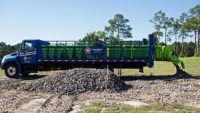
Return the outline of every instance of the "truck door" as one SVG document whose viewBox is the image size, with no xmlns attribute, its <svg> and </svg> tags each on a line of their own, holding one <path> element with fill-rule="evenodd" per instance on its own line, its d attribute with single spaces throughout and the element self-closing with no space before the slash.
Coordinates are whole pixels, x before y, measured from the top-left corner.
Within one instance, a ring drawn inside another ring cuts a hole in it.
<svg viewBox="0 0 200 113">
<path fill-rule="evenodd" d="M 24 64 L 25 66 L 28 65 L 26 66 L 36 65 L 37 62 L 35 61 L 37 60 L 36 47 L 35 41 L 24 41 L 21 46 L 20 57 L 21 64 Z"/>
</svg>

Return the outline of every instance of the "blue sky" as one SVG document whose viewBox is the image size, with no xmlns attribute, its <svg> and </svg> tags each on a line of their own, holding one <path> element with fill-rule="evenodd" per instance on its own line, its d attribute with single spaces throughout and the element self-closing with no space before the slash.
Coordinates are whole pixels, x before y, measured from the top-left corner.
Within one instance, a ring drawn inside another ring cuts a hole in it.
<svg viewBox="0 0 200 113">
<path fill-rule="evenodd" d="M 24 39 L 31 39 L 54 40 L 75 40 L 79 39 L 85 35 L 86 33 L 101 30 L 103 30 L 107 23 L 108 19 L 113 18 L 114 14 L 120 13 L 130 20 L 130 24 L 133 28 L 132 33 L 135 40 L 140 40 L 146 37 L 154 31 L 153 26 L 149 21 L 158 10 L 163 10 L 169 16 L 173 17 L 178 18 L 182 12 L 187 12 L 191 8 L 200 3 L 200 0 L 0 0 L 0 40 L 9 44 L 15 44 L 20 42 Z"/>
</svg>

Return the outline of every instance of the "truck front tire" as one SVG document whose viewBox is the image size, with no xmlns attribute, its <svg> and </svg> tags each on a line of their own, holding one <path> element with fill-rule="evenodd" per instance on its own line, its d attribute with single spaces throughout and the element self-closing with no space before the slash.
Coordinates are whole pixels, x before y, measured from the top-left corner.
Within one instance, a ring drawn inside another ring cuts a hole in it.
<svg viewBox="0 0 200 113">
<path fill-rule="evenodd" d="M 7 64 L 5 68 L 5 75 L 10 78 L 17 78 L 19 75 L 18 69 L 16 64 L 10 63 L 12 64 Z"/>
</svg>

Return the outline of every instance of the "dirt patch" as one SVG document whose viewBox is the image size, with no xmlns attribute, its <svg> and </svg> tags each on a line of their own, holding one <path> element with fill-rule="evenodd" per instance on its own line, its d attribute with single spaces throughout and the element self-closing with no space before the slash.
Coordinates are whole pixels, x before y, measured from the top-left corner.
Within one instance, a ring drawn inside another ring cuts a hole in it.
<svg viewBox="0 0 200 113">
<path fill-rule="evenodd" d="M 72 102 L 73 99 L 65 95 L 46 94 L 42 93 L 33 93 L 20 91 L 12 90 L 1 90 L 0 93 L 0 110 L 1 112 L 18 113 L 49 113 L 49 112 L 53 113 L 64 112 L 62 113 L 67 112 L 71 110 Z"/>
</svg>

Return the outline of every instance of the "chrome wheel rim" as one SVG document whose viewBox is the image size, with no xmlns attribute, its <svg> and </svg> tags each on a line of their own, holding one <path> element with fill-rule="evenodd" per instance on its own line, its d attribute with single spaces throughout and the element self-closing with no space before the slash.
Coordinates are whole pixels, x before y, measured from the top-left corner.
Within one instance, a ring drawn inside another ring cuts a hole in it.
<svg viewBox="0 0 200 113">
<path fill-rule="evenodd" d="M 14 76 L 16 73 L 16 68 L 12 66 L 10 66 L 9 68 L 8 66 L 7 72 L 10 76 Z"/>
</svg>

